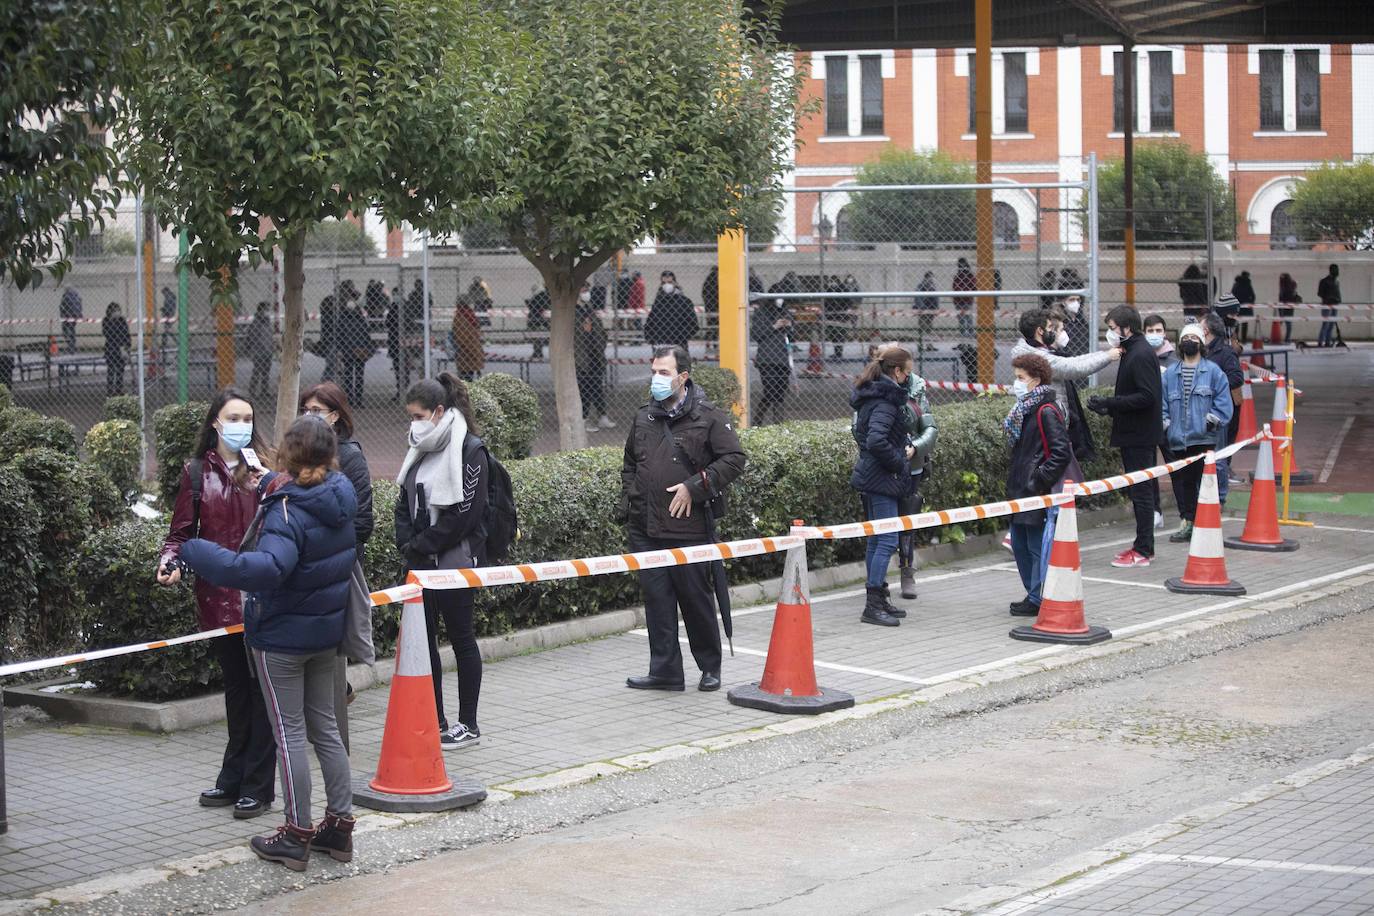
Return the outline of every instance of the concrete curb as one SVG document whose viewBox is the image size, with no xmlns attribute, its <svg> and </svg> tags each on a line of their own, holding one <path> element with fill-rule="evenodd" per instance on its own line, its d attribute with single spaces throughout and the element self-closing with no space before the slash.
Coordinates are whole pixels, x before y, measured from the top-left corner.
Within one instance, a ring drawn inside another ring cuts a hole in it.
<svg viewBox="0 0 1374 916">
<path fill-rule="evenodd" d="M 160 733 L 185 730 L 221 721 L 225 715 L 221 692 L 162 703 L 84 694 L 43 692 L 43 688 L 73 682 L 69 677 L 5 688 L 8 705 L 36 706 L 57 721 Z M 645 626 L 642 606 L 556 622 L 529 629 L 478 639 L 483 660 L 490 662 L 614 635 Z M 1000 544 L 1000 533 L 972 536 L 963 542 L 928 545 L 919 552 L 923 567 L 940 565 L 985 554 Z M 733 604 L 739 608 L 762 605 L 776 600 L 781 588 L 781 577 L 758 582 L 742 583 L 729 588 Z M 822 591 L 854 583 L 864 579 L 864 563 L 855 562 L 809 571 L 812 589 Z M 356 692 L 391 683 L 394 671 L 394 658 L 383 658 L 375 666 L 349 665 L 348 680 Z M 1095 527 L 1120 521 L 1128 507 L 1117 506 L 1084 514 L 1080 528 Z M 455 661 L 447 646 L 440 646 L 445 671 L 454 671 Z"/>
</svg>

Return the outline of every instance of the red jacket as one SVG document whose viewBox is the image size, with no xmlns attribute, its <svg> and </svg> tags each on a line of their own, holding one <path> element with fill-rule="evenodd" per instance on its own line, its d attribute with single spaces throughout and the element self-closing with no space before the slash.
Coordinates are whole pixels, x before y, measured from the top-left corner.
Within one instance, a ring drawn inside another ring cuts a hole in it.
<svg viewBox="0 0 1374 916">
<path fill-rule="evenodd" d="M 217 451 L 212 449 L 204 455 L 202 474 L 203 481 L 199 510 L 200 528 L 199 537 L 236 552 L 256 512 L 258 497 L 255 492 L 241 488 L 234 483 L 232 474 Z M 242 623 L 242 600 L 239 590 L 213 586 L 199 576 L 195 583 L 195 594 L 201 629 L 212 629 Z M 169 559 L 178 557 L 182 544 L 196 536 L 188 464 L 183 470 L 170 528 L 161 553 L 159 568 Z"/>
</svg>

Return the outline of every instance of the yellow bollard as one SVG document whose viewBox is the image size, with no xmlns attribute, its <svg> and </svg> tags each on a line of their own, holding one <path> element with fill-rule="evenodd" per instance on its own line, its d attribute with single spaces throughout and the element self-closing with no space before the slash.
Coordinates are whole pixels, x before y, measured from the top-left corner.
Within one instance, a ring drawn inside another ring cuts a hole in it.
<svg viewBox="0 0 1374 916">
<path fill-rule="evenodd" d="M 1295 386 L 1290 383 L 1287 387 L 1287 430 L 1288 438 L 1287 447 L 1283 451 L 1283 470 L 1282 475 L 1283 497 L 1283 515 L 1277 520 L 1280 525 L 1307 527 L 1314 527 L 1314 523 L 1290 518 L 1290 498 L 1293 451 L 1294 447 L 1295 407 Z"/>
</svg>

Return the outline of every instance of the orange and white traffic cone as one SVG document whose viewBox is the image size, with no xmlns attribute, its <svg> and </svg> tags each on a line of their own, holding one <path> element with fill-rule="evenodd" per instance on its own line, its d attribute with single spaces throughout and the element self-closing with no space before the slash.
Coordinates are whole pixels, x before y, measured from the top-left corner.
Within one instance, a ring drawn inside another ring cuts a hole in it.
<svg viewBox="0 0 1374 916">
<path fill-rule="evenodd" d="M 1251 362 L 1255 367 L 1266 368 L 1266 363 L 1262 352 L 1258 352 L 1250 357 Z M 1252 341 L 1252 345 L 1251 350 L 1256 351 L 1262 351 L 1264 345 L 1257 335 Z"/>
<path fill-rule="evenodd" d="M 1279 439 L 1287 439 L 1287 447 L 1289 466 L 1289 483 L 1293 485 L 1305 485 L 1313 482 L 1313 474 L 1299 469 L 1289 423 L 1287 381 L 1283 378 L 1275 378 L 1275 397 L 1270 426 L 1273 433 Z M 1274 455 L 1276 462 L 1276 472 L 1281 466 L 1282 447 L 1276 443 Z"/>
<path fill-rule="evenodd" d="M 1254 406 L 1252 386 L 1248 377 L 1244 382 L 1242 388 L 1242 400 L 1240 405 L 1239 424 L 1237 434 L 1237 441 L 1253 437 L 1258 430 L 1257 419 Z"/>
<path fill-rule="evenodd" d="M 806 373 L 817 374 L 824 372 L 823 355 L 822 347 L 820 343 L 816 341 L 812 341 L 809 346 L 808 351 L 808 360 L 806 369 Z"/>
<path fill-rule="evenodd" d="M 1274 469 L 1277 444 L 1269 437 L 1259 443 L 1257 462 L 1253 477 L 1244 529 L 1240 537 L 1225 538 L 1224 545 L 1229 548 L 1276 552 L 1290 552 L 1298 549 L 1299 545 L 1295 540 L 1283 538 L 1279 533 L 1277 509 L 1277 498 Z"/>
<path fill-rule="evenodd" d="M 354 802 L 376 810 L 406 812 L 447 810 L 475 805 L 486 798 L 486 789 L 479 782 L 450 780 L 443 763 L 428 646 L 428 638 L 422 594 L 404 602 L 395 663 L 377 771 L 371 782 L 354 786 Z M 410 584 L 419 584 L 412 573 L 407 580 Z"/>
<path fill-rule="evenodd" d="M 1206 457 L 1189 549 L 1189 555 L 1183 576 L 1167 579 L 1164 586 L 1174 593 L 1237 596 L 1246 594 L 1245 587 L 1230 579 L 1224 560 L 1224 543 L 1221 522 L 1219 495 L 1214 456 L 1209 452 Z"/>
<path fill-rule="evenodd" d="M 1036 623 L 1013 628 L 1008 635 L 1018 640 L 1079 645 L 1090 645 L 1112 639 L 1111 631 L 1103 627 L 1086 625 L 1075 502 L 1069 502 L 1059 508 L 1047 571 L 1042 587 L 1042 599 Z"/>
<path fill-rule="evenodd" d="M 852 694 L 818 686 L 815 673 L 811 613 L 805 546 L 801 545 L 788 550 L 763 677 L 758 683 L 733 687 L 728 692 L 728 701 L 736 705 L 786 714 L 816 714 L 854 706 Z"/>
</svg>

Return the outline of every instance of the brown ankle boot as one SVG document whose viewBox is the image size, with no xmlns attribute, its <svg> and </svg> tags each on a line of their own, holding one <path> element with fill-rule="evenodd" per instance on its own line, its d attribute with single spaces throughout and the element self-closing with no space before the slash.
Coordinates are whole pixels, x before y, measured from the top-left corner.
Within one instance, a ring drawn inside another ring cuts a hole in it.
<svg viewBox="0 0 1374 916">
<path fill-rule="evenodd" d="M 305 871 L 315 830 L 284 824 L 274 834 L 264 837 L 254 837 L 249 841 L 252 849 L 262 860 L 280 863 L 293 871 Z"/>
<path fill-rule="evenodd" d="M 352 835 L 356 820 L 351 816 L 326 813 L 315 834 L 311 846 L 312 851 L 326 853 L 335 860 L 341 862 L 349 862 L 352 858 Z"/>
</svg>

